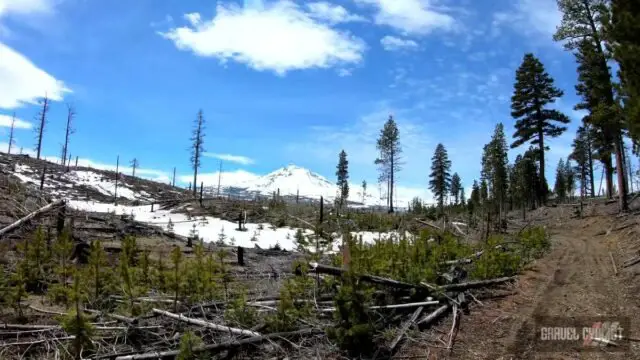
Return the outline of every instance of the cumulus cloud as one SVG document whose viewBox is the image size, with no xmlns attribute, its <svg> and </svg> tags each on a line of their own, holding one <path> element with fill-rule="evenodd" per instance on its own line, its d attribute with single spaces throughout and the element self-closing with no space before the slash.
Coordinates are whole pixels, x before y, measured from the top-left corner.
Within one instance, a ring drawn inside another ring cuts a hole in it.
<svg viewBox="0 0 640 360">
<path fill-rule="evenodd" d="M 287 71 L 311 68 L 326 68 L 348 64 L 361 63 L 366 46 L 363 41 L 347 32 L 333 28 L 329 22 L 318 20 L 319 12 L 306 11 L 290 0 L 280 0 L 273 3 L 241 7 L 234 5 L 218 5 L 215 17 L 209 20 L 204 20 L 198 12 L 185 15 L 188 26 L 173 28 L 166 32 L 159 34 L 172 41 L 178 49 L 190 51 L 199 56 L 216 58 L 223 62 L 230 60 L 245 64 L 258 71 L 269 70 L 283 76 Z M 328 7 L 324 9 L 335 15 L 335 8 Z"/>
<path fill-rule="evenodd" d="M 342 6 L 333 4 L 323 1 L 319 2 L 314 2 L 307 4 L 311 17 L 315 18 L 322 21 L 326 21 L 332 24 L 351 22 L 366 21 L 366 19 L 359 15 L 350 13 L 349 11 Z"/>
<path fill-rule="evenodd" d="M 249 157 L 238 155 L 227 154 L 209 153 L 205 152 L 203 155 L 207 157 L 210 157 L 222 160 L 240 164 L 245 165 L 247 165 L 255 163 L 255 161 Z"/>
<path fill-rule="evenodd" d="M 29 122 L 23 120 L 16 117 L 15 119 L 14 126 L 15 129 L 28 129 L 32 128 L 32 124 Z M 11 127 L 13 119 L 13 116 L 6 115 L 0 114 L 0 127 Z"/>
<path fill-rule="evenodd" d="M 453 17 L 442 10 L 438 9 L 431 5 L 429 0 L 355 0 L 359 3 L 372 6 L 376 8 L 375 22 L 380 25 L 386 25 L 397 29 L 406 34 L 417 34 L 422 35 L 430 33 L 436 29 L 447 30 L 453 30 L 455 22 Z"/>
<path fill-rule="evenodd" d="M 393 36 L 385 36 L 379 41 L 385 50 L 390 51 L 407 50 L 414 49 L 418 48 L 418 43 L 414 41 L 409 39 L 405 39 Z"/>
<path fill-rule="evenodd" d="M 15 50 L 0 42 L 0 98 L 0 108 L 10 109 L 22 106 L 26 103 L 35 103 L 36 99 L 47 94 L 51 100 L 57 101 L 62 100 L 64 93 L 71 91 L 61 82 L 37 66 L 27 58 Z M 51 0 L 0 0 L 0 36 L 8 31 L 1 21 L 6 17 L 17 16 L 24 18 L 31 15 L 46 14 L 51 12 L 55 3 Z"/>
</svg>

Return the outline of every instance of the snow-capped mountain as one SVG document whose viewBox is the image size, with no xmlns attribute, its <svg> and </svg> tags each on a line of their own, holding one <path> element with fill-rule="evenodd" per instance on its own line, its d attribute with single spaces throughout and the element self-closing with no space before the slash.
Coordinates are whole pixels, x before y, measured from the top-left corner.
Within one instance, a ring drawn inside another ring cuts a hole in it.
<svg viewBox="0 0 640 360">
<path fill-rule="evenodd" d="M 310 170 L 296 165 L 291 164 L 265 175 L 256 177 L 239 178 L 235 172 L 233 178 L 235 181 L 223 181 L 225 185 L 221 186 L 221 192 L 236 195 L 242 195 L 251 196 L 251 194 L 259 194 L 265 196 L 270 196 L 275 192 L 279 192 L 281 196 L 294 196 L 298 195 L 302 198 L 306 198 L 319 200 L 321 196 L 327 201 L 332 201 L 338 196 L 339 192 L 337 185 L 321 175 Z M 349 201 L 353 203 L 363 203 L 362 189 L 360 185 L 350 184 L 350 188 Z M 368 190 L 364 199 L 364 204 L 369 205 L 381 205 L 382 201 L 376 196 L 374 196 L 372 190 Z M 224 172 L 222 178 L 227 176 Z"/>
<path fill-rule="evenodd" d="M 337 194 L 337 186 L 332 183 L 322 176 L 307 169 L 294 165 L 290 165 L 260 177 L 246 184 L 246 191 L 264 194 L 270 194 L 279 191 L 281 195 L 296 195 L 299 191 L 299 195 L 305 197 L 318 198 L 322 196 L 326 198 L 334 198 Z"/>
</svg>

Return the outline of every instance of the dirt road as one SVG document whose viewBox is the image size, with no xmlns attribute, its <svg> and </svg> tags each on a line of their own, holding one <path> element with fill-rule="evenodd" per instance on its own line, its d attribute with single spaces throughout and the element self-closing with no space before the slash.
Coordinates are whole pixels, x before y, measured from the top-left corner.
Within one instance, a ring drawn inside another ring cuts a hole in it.
<svg viewBox="0 0 640 360">
<path fill-rule="evenodd" d="M 474 304 L 469 315 L 463 316 L 454 349 L 449 353 L 444 349 L 434 358 L 469 359 L 640 359 L 640 343 L 632 343 L 627 353 L 614 352 L 612 347 L 585 353 L 583 348 L 568 349 L 558 352 L 542 352 L 533 341 L 538 335 L 534 330 L 534 316 L 584 317 L 605 315 L 631 318 L 630 335 L 640 339 L 640 302 L 638 281 L 635 272 L 640 270 L 640 264 L 626 269 L 620 269 L 621 262 L 629 257 L 629 247 L 637 248 L 640 244 L 636 236 L 630 237 L 626 231 L 616 231 L 621 221 L 636 222 L 634 218 L 619 219 L 614 216 L 597 216 L 584 219 L 571 219 L 567 216 L 564 220 L 551 219 L 548 228 L 552 236 L 553 246 L 549 254 L 530 266 L 514 287 L 518 294 L 499 300 L 489 300 L 479 304 Z M 613 255 L 618 267 L 618 275 L 615 275 L 609 252 Z M 442 330 L 447 330 L 450 320 L 445 320 Z"/>
</svg>

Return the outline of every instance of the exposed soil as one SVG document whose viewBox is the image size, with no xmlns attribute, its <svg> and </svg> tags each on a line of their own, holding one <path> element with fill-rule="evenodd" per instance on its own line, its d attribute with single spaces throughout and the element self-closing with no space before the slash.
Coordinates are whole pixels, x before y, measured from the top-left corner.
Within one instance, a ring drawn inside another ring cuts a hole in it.
<svg viewBox="0 0 640 360">
<path fill-rule="evenodd" d="M 638 215 L 633 213 L 623 217 L 616 217 L 616 204 L 607 205 L 601 204 L 585 211 L 585 217 L 581 219 L 574 217 L 570 207 L 540 208 L 530 215 L 533 222 L 546 224 L 552 236 L 552 248 L 549 254 L 533 263 L 512 287 L 516 294 L 497 300 L 488 300 L 473 304 L 469 315 L 463 315 L 452 351 L 432 346 L 416 345 L 406 350 L 412 355 L 429 355 L 430 359 L 611 359 L 640 359 L 640 343 L 631 342 L 627 352 L 615 352 L 615 348 L 609 347 L 587 351 L 582 348 L 569 346 L 562 352 L 543 351 L 535 341 L 538 335 L 534 329 L 534 317 L 539 316 L 578 317 L 601 316 L 626 317 L 631 320 L 630 331 L 627 335 L 633 338 L 640 338 L 640 329 L 637 322 L 640 305 L 638 275 L 640 271 L 640 264 L 622 269 L 622 262 L 637 255 L 640 247 Z M 434 331 L 435 337 L 446 340 L 451 326 L 451 317 L 442 320 L 439 328 Z M 614 269 L 610 257 L 610 251 L 615 261 L 618 274 L 614 276 Z M 635 201 L 634 208 L 640 207 L 640 201 Z"/>
</svg>

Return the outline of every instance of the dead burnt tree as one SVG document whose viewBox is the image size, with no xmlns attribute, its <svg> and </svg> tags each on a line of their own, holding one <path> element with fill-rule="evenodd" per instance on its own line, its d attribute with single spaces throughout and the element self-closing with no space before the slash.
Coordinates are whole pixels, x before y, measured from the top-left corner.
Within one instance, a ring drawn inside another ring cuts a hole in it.
<svg viewBox="0 0 640 360">
<path fill-rule="evenodd" d="M 39 161 L 41 155 L 42 143 L 43 135 L 47 119 L 47 114 L 49 110 L 49 100 L 46 94 L 40 102 L 42 106 L 39 112 L 36 117 L 37 125 L 34 129 L 36 133 L 36 157 Z"/>
<path fill-rule="evenodd" d="M 197 178 L 198 170 L 201 166 L 201 156 L 204 151 L 204 125 L 205 121 L 203 115 L 203 111 L 199 110 L 195 123 L 195 125 L 191 139 L 192 144 L 191 147 L 191 164 L 194 172 L 193 177 L 193 197 L 195 198 L 197 194 Z"/>
<path fill-rule="evenodd" d="M 73 106 L 67 103 L 67 118 L 64 143 L 62 147 L 61 158 L 62 164 L 64 167 L 67 163 L 68 152 L 68 148 L 70 137 L 75 131 L 72 126 L 73 120 L 76 114 L 75 110 Z M 70 156 L 69 159 L 70 161 Z"/>
<path fill-rule="evenodd" d="M 14 133 L 16 116 L 15 111 L 12 116 L 12 120 L 11 122 L 9 138 L 8 145 L 7 154 L 11 154 L 11 149 L 14 142 Z"/>
<path fill-rule="evenodd" d="M 203 193 L 204 185 L 202 180 L 201 182 L 199 198 L 199 203 L 202 208 L 203 206 Z"/>
<path fill-rule="evenodd" d="M 116 171 L 115 174 L 115 182 L 114 201 L 114 205 L 117 205 L 117 192 L 118 188 L 119 172 L 119 154 L 117 157 Z"/>
<path fill-rule="evenodd" d="M 139 162 L 137 158 L 135 158 L 131 160 L 130 164 L 132 168 L 132 177 L 135 177 L 135 174 L 136 170 L 139 166 Z"/>
<path fill-rule="evenodd" d="M 40 190 L 43 190 L 44 186 L 44 184 L 46 173 L 46 168 L 47 170 L 46 163 L 43 167 L 41 175 L 40 184 Z"/>
</svg>

